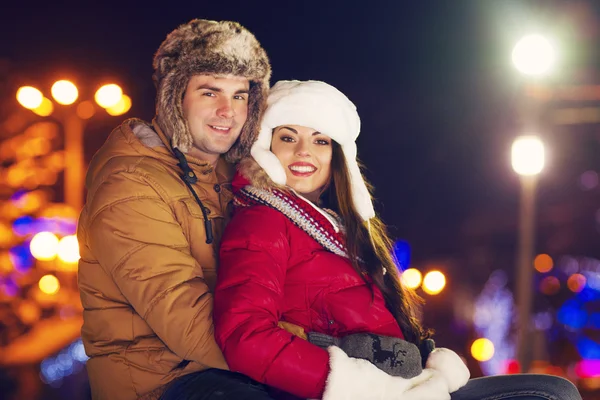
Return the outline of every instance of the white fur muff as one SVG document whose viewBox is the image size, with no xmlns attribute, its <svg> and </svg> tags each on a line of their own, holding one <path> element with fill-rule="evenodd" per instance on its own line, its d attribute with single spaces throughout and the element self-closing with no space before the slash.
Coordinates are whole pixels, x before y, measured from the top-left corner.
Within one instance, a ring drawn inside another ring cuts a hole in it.
<svg viewBox="0 0 600 400">
<path fill-rule="evenodd" d="M 328 348 L 330 359 L 330 371 L 322 400 L 450 400 L 450 393 L 446 379 L 441 372 L 431 368 L 426 368 L 419 376 L 409 379 L 389 375 L 366 360 L 348 357 L 344 351 L 334 345 Z"/>
</svg>

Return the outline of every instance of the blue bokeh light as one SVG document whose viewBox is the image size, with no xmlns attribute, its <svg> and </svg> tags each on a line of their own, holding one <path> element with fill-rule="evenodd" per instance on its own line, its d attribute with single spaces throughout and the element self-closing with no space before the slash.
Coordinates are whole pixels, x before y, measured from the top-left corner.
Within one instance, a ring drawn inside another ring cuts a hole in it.
<svg viewBox="0 0 600 400">
<path fill-rule="evenodd" d="M 394 244 L 393 249 L 393 253 L 399 269 L 402 271 L 408 269 L 410 264 L 411 249 L 409 243 L 405 241 L 401 240 L 397 240 Z"/>
</svg>

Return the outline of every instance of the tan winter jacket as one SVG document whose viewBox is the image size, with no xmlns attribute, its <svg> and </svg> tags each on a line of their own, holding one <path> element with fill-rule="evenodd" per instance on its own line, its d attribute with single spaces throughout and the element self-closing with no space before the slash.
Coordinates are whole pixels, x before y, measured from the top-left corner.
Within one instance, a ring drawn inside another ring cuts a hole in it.
<svg viewBox="0 0 600 400">
<path fill-rule="evenodd" d="M 78 231 L 81 259 L 79 263 L 79 284 L 84 313 L 82 336 L 86 351 L 90 358 L 87 367 L 94 399 L 128 400 L 158 397 L 167 383 L 180 376 L 208 368 L 228 369 L 214 338 L 212 317 L 213 303 L 212 291 L 216 280 L 216 251 L 228 214 L 228 206 L 232 198 L 230 183 L 235 168 L 220 158 L 216 170 L 209 163 L 190 157 L 186 158 L 199 179 L 194 188 L 209 213 L 215 238 L 213 245 L 207 244 L 201 209 L 180 177 L 181 171 L 171 151 L 168 138 L 156 127 L 139 120 L 128 120 L 112 132 L 107 141 L 92 160 L 87 177 L 88 198 L 80 218 Z"/>
</svg>

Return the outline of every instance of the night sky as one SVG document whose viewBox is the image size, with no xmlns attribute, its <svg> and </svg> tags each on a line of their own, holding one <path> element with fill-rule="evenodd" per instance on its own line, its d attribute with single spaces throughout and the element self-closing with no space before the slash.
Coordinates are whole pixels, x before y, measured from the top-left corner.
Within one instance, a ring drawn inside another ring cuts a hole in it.
<svg viewBox="0 0 600 400">
<path fill-rule="evenodd" d="M 593 22 L 600 14 L 599 7 L 588 2 L 530 1 L 364 1 L 351 7 L 349 2 L 236 1 L 188 2 L 90 2 L 96 6 L 58 6 L 53 3 L 15 2 L 0 12 L 0 60 L 8 62 L 12 85 L 35 84 L 48 94 L 51 83 L 57 78 L 69 77 L 82 87 L 81 96 L 91 98 L 95 89 L 107 80 L 116 80 L 133 99 L 133 109 L 125 116 L 152 119 L 155 92 L 151 79 L 153 54 L 167 34 L 178 25 L 194 18 L 236 20 L 253 32 L 269 54 L 273 70 L 272 84 L 280 79 L 323 80 L 341 89 L 357 106 L 363 125 L 358 141 L 359 155 L 367 168 L 367 176 L 374 185 L 378 208 L 394 235 L 411 241 L 417 258 L 425 253 L 452 251 L 454 235 L 473 212 L 495 206 L 515 211 L 519 186 L 509 163 L 509 147 L 516 133 L 515 104 L 522 83 L 510 63 L 510 50 L 516 39 L 534 27 L 545 27 L 579 42 L 579 62 L 587 63 L 585 43 L 597 43 L 597 29 Z M 88 160 L 123 117 L 106 117 L 92 120 L 85 140 Z"/>
</svg>

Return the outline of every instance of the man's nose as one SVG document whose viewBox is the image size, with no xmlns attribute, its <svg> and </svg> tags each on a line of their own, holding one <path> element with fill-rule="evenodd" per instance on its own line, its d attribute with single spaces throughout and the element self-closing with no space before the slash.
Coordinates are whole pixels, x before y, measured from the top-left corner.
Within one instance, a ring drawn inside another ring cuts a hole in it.
<svg viewBox="0 0 600 400">
<path fill-rule="evenodd" d="M 217 111 L 217 115 L 222 118 L 232 118 L 235 114 L 232 105 L 232 101 L 229 99 L 224 99 L 220 102 L 218 110 Z"/>
</svg>

